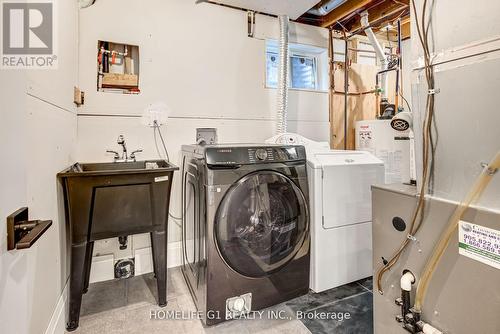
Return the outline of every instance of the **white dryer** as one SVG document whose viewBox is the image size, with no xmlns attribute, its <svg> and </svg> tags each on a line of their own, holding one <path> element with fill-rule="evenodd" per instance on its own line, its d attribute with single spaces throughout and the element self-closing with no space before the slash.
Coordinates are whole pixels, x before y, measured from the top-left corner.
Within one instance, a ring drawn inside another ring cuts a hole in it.
<svg viewBox="0 0 500 334">
<path fill-rule="evenodd" d="M 319 292 L 352 282 L 372 275 L 372 237 L 371 184 L 383 184 L 385 177 L 383 161 L 368 152 L 358 151 L 330 150 L 327 143 L 312 141 L 297 134 L 288 133 L 269 138 L 268 142 L 284 144 L 297 144 L 304 145 L 306 149 L 311 220 L 311 258 L 310 289 Z"/>
<path fill-rule="evenodd" d="M 372 236 L 371 185 L 384 183 L 384 166 L 383 162 L 368 152 L 355 151 L 311 150 L 307 152 L 308 166 L 308 179 L 310 190 L 311 234 L 311 266 L 310 287 L 314 292 L 319 292 L 352 282 L 372 275 Z"/>
</svg>

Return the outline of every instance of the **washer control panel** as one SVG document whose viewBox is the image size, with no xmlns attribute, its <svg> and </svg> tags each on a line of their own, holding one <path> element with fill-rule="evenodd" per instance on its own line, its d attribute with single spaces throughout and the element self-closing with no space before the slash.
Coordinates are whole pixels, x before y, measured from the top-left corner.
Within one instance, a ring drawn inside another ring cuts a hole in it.
<svg viewBox="0 0 500 334">
<path fill-rule="evenodd" d="M 306 160 L 305 147 L 297 145 L 291 146 L 277 146 L 246 146 L 228 147 L 230 146 L 219 147 L 215 146 L 206 148 L 205 154 L 208 165 L 234 165 L 279 162 L 288 162 Z"/>
</svg>

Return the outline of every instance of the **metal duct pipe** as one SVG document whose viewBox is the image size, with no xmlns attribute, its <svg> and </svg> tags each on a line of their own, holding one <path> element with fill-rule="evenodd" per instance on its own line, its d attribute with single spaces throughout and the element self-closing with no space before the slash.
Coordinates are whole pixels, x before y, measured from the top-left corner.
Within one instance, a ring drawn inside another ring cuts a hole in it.
<svg viewBox="0 0 500 334">
<path fill-rule="evenodd" d="M 277 115 L 278 120 L 277 129 L 277 134 L 282 134 L 287 132 L 287 105 L 288 99 L 289 77 L 288 73 L 289 71 L 289 29 L 289 17 L 286 15 L 280 15 L 279 18 L 280 33 L 279 48 L 279 57 L 278 78 L 277 101 L 278 110 Z"/>
<path fill-rule="evenodd" d="M 338 7 L 347 1 L 348 0 L 329 0 L 321 5 L 313 8 L 308 11 L 307 13 L 318 16 L 324 16 L 331 12 L 334 9 Z"/>
</svg>

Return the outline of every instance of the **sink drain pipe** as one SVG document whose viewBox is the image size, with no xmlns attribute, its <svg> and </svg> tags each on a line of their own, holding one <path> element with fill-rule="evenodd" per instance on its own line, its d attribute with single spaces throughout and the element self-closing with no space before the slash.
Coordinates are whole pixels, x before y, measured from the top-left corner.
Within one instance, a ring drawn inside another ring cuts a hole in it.
<svg viewBox="0 0 500 334">
<path fill-rule="evenodd" d="M 278 82 L 277 97 L 277 134 L 279 135 L 287 132 L 287 107 L 288 99 L 289 77 L 288 73 L 289 71 L 289 17 L 286 15 L 282 15 L 278 16 L 280 29 L 279 52 Z"/>
</svg>

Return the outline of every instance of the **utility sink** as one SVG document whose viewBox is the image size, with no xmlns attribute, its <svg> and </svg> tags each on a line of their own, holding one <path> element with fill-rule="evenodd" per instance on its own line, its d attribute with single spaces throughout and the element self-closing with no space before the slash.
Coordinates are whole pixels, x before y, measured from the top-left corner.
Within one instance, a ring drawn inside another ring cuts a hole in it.
<svg viewBox="0 0 500 334">
<path fill-rule="evenodd" d="M 167 226 L 171 188 L 174 171 L 180 168 L 164 160 L 147 161 L 102 163 L 76 163 L 57 175 L 64 189 L 66 220 L 69 224 L 71 248 L 70 261 L 70 279 L 69 312 L 67 326 L 68 331 L 75 330 L 78 326 L 82 295 L 88 288 L 94 240 L 132 235 L 142 233 L 150 233 L 151 237 L 154 270 L 158 287 L 158 305 L 166 306 L 166 292 Z"/>
<path fill-rule="evenodd" d="M 99 163 L 77 163 L 72 166 L 66 171 L 59 174 L 61 176 L 66 175 L 66 176 L 75 174 L 82 175 L 94 175 L 98 174 L 100 175 L 105 174 L 114 175 L 124 173 L 130 174 L 137 173 L 153 173 L 162 172 L 170 170 L 178 170 L 178 167 L 164 160 L 155 160 L 151 161 L 121 162 Z"/>
</svg>

